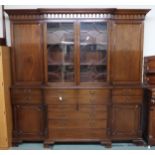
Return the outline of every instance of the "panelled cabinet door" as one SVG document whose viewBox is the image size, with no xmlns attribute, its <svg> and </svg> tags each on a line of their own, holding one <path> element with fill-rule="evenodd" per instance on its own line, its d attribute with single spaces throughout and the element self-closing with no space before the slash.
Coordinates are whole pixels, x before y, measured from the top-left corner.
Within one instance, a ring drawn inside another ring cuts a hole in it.
<svg viewBox="0 0 155 155">
<path fill-rule="evenodd" d="M 137 23 L 132 22 L 132 23 L 128 21 L 128 23 L 116 21 L 112 24 L 111 47 L 110 62 L 111 60 L 111 75 L 110 73 L 111 78 L 111 82 L 114 84 L 139 84 L 141 81 L 141 69 L 142 51 L 142 46 L 143 38 L 142 34 L 143 30 L 143 24 L 137 22 Z"/>
<path fill-rule="evenodd" d="M 13 56 L 12 58 L 13 72 L 14 78 L 13 76 L 14 84 L 41 84 L 43 80 L 43 60 L 42 37 L 43 39 L 42 30 L 42 25 L 37 23 L 25 23 L 23 24 L 19 23 L 14 23 L 13 26 Z"/>
<path fill-rule="evenodd" d="M 155 107 L 151 107 L 150 109 L 149 118 L 149 144 L 151 145 L 155 145 Z"/>
<path fill-rule="evenodd" d="M 131 138 L 131 139 L 135 137 L 135 139 L 138 135 L 140 123 L 140 107 L 137 105 L 115 105 L 117 106 L 113 106 L 112 115 L 112 137 L 117 139 L 118 138 L 128 139 Z"/>
<path fill-rule="evenodd" d="M 42 138 L 43 138 L 44 132 L 44 119 L 42 107 L 41 105 L 14 105 L 13 110 L 14 108 L 14 138 L 17 137 L 24 138 L 26 140 L 36 140 Z"/>
</svg>

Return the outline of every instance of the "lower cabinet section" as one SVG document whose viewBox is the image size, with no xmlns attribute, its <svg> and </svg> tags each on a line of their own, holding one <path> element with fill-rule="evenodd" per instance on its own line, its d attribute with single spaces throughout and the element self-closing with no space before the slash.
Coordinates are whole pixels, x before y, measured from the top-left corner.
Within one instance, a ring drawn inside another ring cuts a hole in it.
<svg viewBox="0 0 155 155">
<path fill-rule="evenodd" d="M 44 141 L 44 144 L 52 144 L 55 142 L 100 142 L 109 146 L 110 146 L 112 140 L 134 140 L 142 138 L 141 131 L 141 112 L 142 94 L 141 89 L 114 89 L 116 90 L 106 88 L 108 89 L 103 89 L 89 90 L 85 89 L 81 90 L 71 89 L 66 90 L 62 89 L 63 90 L 46 89 L 42 90 L 36 89 L 20 89 L 12 90 L 13 110 L 14 125 L 13 138 L 15 143 L 19 143 L 23 141 Z"/>
<path fill-rule="evenodd" d="M 114 105 L 112 109 L 112 137 L 113 139 L 117 139 L 122 140 L 122 139 L 127 140 L 133 139 L 138 137 L 140 133 L 140 111 L 141 109 L 139 105 Z"/>
<path fill-rule="evenodd" d="M 17 105 L 13 105 L 14 123 L 14 129 L 13 133 L 14 137 L 14 140 L 27 140 L 32 141 L 39 140 L 43 140 L 44 134 L 44 117 L 43 106 L 41 105 L 25 105 L 15 104 Z"/>
</svg>

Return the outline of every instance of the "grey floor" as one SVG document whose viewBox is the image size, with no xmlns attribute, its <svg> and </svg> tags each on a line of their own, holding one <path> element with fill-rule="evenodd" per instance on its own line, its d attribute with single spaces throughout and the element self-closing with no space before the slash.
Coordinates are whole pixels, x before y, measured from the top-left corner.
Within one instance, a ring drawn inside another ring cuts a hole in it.
<svg viewBox="0 0 155 155">
<path fill-rule="evenodd" d="M 47 149 L 44 149 L 43 144 L 41 143 L 25 143 L 21 144 L 17 147 L 12 147 L 11 150 L 106 150 L 108 149 L 103 146 L 99 144 L 55 144 L 52 148 L 52 146 Z M 144 146 L 135 146 L 134 144 L 130 143 L 113 143 L 112 146 L 113 147 L 107 150 L 155 150 L 155 145 L 154 147 Z"/>
</svg>

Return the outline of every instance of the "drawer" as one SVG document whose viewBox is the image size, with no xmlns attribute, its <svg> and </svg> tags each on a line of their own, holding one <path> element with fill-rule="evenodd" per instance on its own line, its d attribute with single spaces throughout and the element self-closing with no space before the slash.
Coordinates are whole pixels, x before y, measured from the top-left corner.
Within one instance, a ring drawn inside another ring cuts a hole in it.
<svg viewBox="0 0 155 155">
<path fill-rule="evenodd" d="M 81 111 L 71 110 L 73 111 L 65 110 L 67 111 L 63 110 L 63 111 L 61 110 L 57 111 L 59 110 L 52 109 L 48 109 L 48 119 L 64 119 L 62 118 L 69 119 L 107 119 L 107 111 L 102 110 L 100 111 L 94 112 L 90 111 L 84 112 L 86 111 Z"/>
<path fill-rule="evenodd" d="M 42 97 L 41 92 L 39 89 L 32 89 L 34 90 L 30 89 L 15 89 L 13 90 L 12 91 L 12 99 L 14 103 L 39 103 L 39 105 L 42 101 Z"/>
<path fill-rule="evenodd" d="M 48 128 L 50 129 L 65 128 L 70 128 L 74 129 L 75 128 L 81 128 L 82 126 L 83 130 L 85 128 L 102 128 L 106 129 L 107 127 L 107 120 L 103 119 L 49 119 L 48 122 Z"/>
<path fill-rule="evenodd" d="M 50 140 L 50 138 L 54 140 L 60 140 L 64 139 L 71 140 L 75 140 L 73 141 L 84 139 L 92 139 L 96 140 L 97 139 L 102 140 L 106 138 L 107 138 L 107 131 L 104 129 L 93 129 L 95 130 L 89 129 L 67 129 L 69 128 L 56 129 L 50 128 L 52 129 L 49 129 L 48 137 Z"/>
<path fill-rule="evenodd" d="M 61 89 L 59 90 L 55 89 L 57 90 L 53 89 L 55 90 L 51 89 L 53 90 L 46 90 L 45 93 L 45 97 L 49 98 L 52 97 L 57 97 L 61 96 L 64 97 L 64 96 L 68 97 L 73 96 L 71 97 L 76 97 L 77 93 L 77 91 L 75 90 L 70 89 L 72 90 L 66 90 L 62 89 L 61 91 Z"/>
<path fill-rule="evenodd" d="M 79 104 L 87 104 L 85 103 L 90 104 L 105 104 L 109 103 L 109 96 L 95 95 L 89 96 L 79 95 L 79 97 L 77 99 Z"/>
<path fill-rule="evenodd" d="M 107 112 L 107 106 L 106 106 L 103 104 L 80 104 L 79 107 L 80 111 L 85 111 L 85 112 L 89 111 L 93 112 L 98 111 L 96 112 L 101 111 Z"/>
<path fill-rule="evenodd" d="M 36 88 L 14 88 L 16 89 L 12 89 L 12 93 L 13 95 L 24 94 L 38 95 L 41 95 L 41 90 Z"/>
<path fill-rule="evenodd" d="M 48 104 L 47 107 L 48 105 L 48 110 L 61 111 L 66 111 L 67 110 L 72 111 L 76 109 L 77 109 L 77 105 L 75 104 L 69 104 L 65 103 L 67 104 Z"/>
<path fill-rule="evenodd" d="M 149 75 L 145 76 L 145 80 L 144 78 L 146 84 L 153 85 L 155 85 L 155 74 L 153 75 Z"/>
<path fill-rule="evenodd" d="M 132 96 L 136 95 L 140 96 L 143 95 L 143 90 L 141 89 L 136 89 L 138 88 L 134 89 L 113 89 L 112 91 L 112 95 L 134 95 Z"/>
<path fill-rule="evenodd" d="M 96 89 L 98 90 L 94 89 L 86 89 L 82 90 L 78 90 L 78 94 L 81 95 L 87 96 L 98 95 L 104 97 L 109 96 L 110 95 L 110 91 L 107 89 Z"/>
<path fill-rule="evenodd" d="M 115 103 L 136 103 L 134 104 L 138 103 L 142 103 L 142 99 L 143 101 L 142 96 L 112 96 L 112 102 Z"/>
<path fill-rule="evenodd" d="M 150 60 L 152 59 L 148 60 L 143 62 L 145 62 L 144 67 L 146 71 L 149 71 L 154 70 L 155 72 L 155 60 Z"/>
</svg>

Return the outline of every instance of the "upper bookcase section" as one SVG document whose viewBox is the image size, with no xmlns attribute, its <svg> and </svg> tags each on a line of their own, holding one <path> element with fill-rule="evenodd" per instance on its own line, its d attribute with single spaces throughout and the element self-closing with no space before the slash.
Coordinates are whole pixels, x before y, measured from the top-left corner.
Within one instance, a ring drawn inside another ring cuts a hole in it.
<svg viewBox="0 0 155 155">
<path fill-rule="evenodd" d="M 99 19 L 117 19 L 138 20 L 144 20 L 145 16 L 150 10 L 151 9 L 125 9 L 107 8 L 84 8 L 80 9 L 62 8 L 56 8 L 52 9 L 8 9 L 4 11 L 9 15 L 11 21 L 12 20 L 32 20 L 59 19 Z"/>
</svg>

